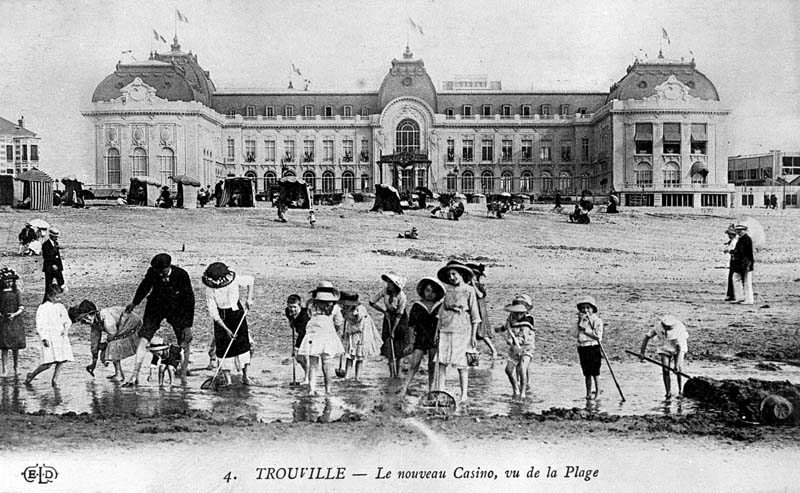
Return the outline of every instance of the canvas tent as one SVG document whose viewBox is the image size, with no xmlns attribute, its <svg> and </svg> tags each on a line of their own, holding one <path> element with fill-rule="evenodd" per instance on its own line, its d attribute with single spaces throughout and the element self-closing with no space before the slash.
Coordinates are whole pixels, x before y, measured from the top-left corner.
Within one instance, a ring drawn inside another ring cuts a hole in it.
<svg viewBox="0 0 800 493">
<path fill-rule="evenodd" d="M 177 194 L 175 203 L 175 207 L 190 209 L 197 208 L 197 189 L 200 185 L 199 181 L 186 175 L 179 175 L 177 176 L 172 176 L 169 178 L 177 184 Z"/>
<path fill-rule="evenodd" d="M 48 210 L 52 208 L 53 200 L 53 181 L 50 176 L 36 168 L 31 169 L 19 175 L 18 179 L 23 183 L 22 202 L 29 202 L 29 206 L 25 207 L 33 210 Z"/>
<path fill-rule="evenodd" d="M 0 205 L 6 206 L 10 206 L 14 204 L 15 195 L 14 194 L 14 178 L 10 175 L 0 175 Z"/>
<path fill-rule="evenodd" d="M 398 191 L 392 186 L 380 184 L 376 184 L 375 200 L 371 211 L 376 211 L 380 210 L 385 211 L 392 211 L 399 214 L 404 214 L 400 202 L 400 197 Z"/>
<path fill-rule="evenodd" d="M 83 194 L 82 183 L 74 177 L 64 177 L 61 181 L 64 186 L 64 191 L 62 197 L 62 205 L 67 206 L 83 205 Z"/>
<path fill-rule="evenodd" d="M 312 199 L 310 190 L 306 182 L 295 177 L 284 177 L 278 183 L 279 188 L 278 203 L 283 205 L 288 208 L 305 209 L 309 209 Z"/>
<path fill-rule="evenodd" d="M 128 205 L 139 205 L 154 206 L 160 194 L 160 181 L 152 177 L 144 176 L 138 176 L 130 178 L 130 186 L 127 199 Z"/>
<path fill-rule="evenodd" d="M 231 177 L 224 180 L 222 197 L 219 203 L 218 207 L 255 207 L 255 189 L 253 179 L 246 177 Z"/>
</svg>

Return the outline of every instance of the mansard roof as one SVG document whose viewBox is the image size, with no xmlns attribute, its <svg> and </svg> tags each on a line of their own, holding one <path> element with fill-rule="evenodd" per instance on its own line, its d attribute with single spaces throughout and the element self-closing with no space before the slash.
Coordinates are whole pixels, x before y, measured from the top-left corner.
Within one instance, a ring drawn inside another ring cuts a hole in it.
<svg viewBox="0 0 800 493">
<path fill-rule="evenodd" d="M 699 99 L 719 101 L 719 95 L 714 85 L 706 76 L 696 69 L 694 58 L 689 62 L 667 59 L 660 53 L 656 60 L 636 60 L 633 65 L 628 67 L 626 75 L 618 82 L 611 87 L 607 100 L 645 99 L 656 94 L 655 88 L 673 75 L 681 82 L 689 87 L 689 95 Z"/>
</svg>

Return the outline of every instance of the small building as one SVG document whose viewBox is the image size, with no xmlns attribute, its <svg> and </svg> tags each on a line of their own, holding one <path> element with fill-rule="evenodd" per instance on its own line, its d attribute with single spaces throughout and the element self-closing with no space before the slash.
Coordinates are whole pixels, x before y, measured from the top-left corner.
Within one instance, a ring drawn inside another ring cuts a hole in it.
<svg viewBox="0 0 800 493">
<path fill-rule="evenodd" d="M 33 132 L 24 127 L 24 118 L 20 117 L 16 124 L 10 121 L 0 117 L 0 174 L 11 175 L 16 177 L 32 168 L 39 168 L 39 146 L 40 138 Z"/>
<path fill-rule="evenodd" d="M 736 205 L 747 207 L 763 207 L 769 204 L 773 195 L 777 198 L 780 207 L 798 208 L 798 191 L 800 191 L 800 151 L 791 152 L 775 150 L 763 153 L 732 156 L 728 158 L 728 182 L 735 186 L 738 200 Z"/>
</svg>

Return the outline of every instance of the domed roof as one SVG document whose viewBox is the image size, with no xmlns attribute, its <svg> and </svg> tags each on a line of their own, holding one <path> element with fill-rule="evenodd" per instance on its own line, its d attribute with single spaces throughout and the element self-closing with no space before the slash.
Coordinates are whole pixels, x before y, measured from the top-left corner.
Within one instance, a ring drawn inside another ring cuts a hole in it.
<svg viewBox="0 0 800 493">
<path fill-rule="evenodd" d="M 606 102 L 613 100 L 644 99 L 656 94 L 656 87 L 664 82 L 673 75 L 689 88 L 689 95 L 698 99 L 719 101 L 719 95 L 713 83 L 703 74 L 696 69 L 694 61 L 688 62 L 666 59 L 660 54 L 656 60 L 641 61 L 637 59 L 632 66 L 628 67 L 627 74 L 618 82 L 611 87 Z"/>
</svg>

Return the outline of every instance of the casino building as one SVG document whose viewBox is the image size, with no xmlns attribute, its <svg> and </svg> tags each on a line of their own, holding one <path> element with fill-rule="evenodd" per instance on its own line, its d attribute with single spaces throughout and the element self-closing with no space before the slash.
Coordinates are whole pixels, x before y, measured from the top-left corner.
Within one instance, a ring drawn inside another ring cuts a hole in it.
<svg viewBox="0 0 800 493">
<path fill-rule="evenodd" d="M 730 112 L 723 107 L 714 84 L 690 62 L 665 59 L 637 60 L 608 92 L 502 90 L 502 84 L 479 77 L 464 77 L 435 85 L 421 59 L 415 57 L 407 46 L 400 59 L 394 59 L 378 89 L 349 92 L 308 91 L 301 89 L 257 90 L 217 89 L 195 54 L 183 52 L 176 37 L 169 53 L 153 53 L 149 60 L 117 65 L 115 71 L 96 86 L 91 106 L 82 113 L 94 123 L 96 188 L 124 189 L 131 176 L 148 175 L 167 183 L 169 175 L 188 174 L 208 186 L 225 176 L 250 176 L 261 191 L 286 175 L 305 179 L 318 195 L 372 191 L 376 183 L 391 184 L 406 192 L 422 185 L 435 191 L 474 194 L 524 193 L 538 198 L 587 192 L 598 198 L 614 190 L 628 206 L 729 207 L 734 190 L 727 181 L 726 120 Z"/>
</svg>

